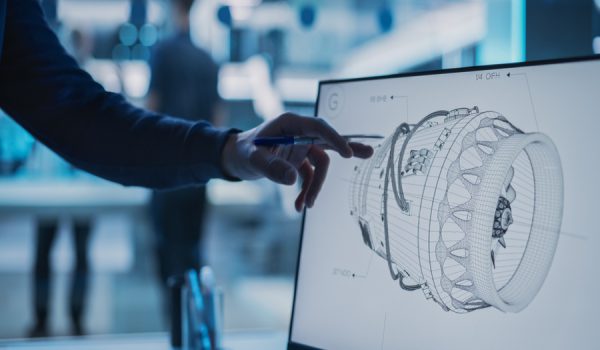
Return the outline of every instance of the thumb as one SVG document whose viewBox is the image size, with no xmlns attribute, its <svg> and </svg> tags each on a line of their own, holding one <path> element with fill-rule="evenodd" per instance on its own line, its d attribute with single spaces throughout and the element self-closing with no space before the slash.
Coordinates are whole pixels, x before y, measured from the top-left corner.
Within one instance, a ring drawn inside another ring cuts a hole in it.
<svg viewBox="0 0 600 350">
<path fill-rule="evenodd" d="M 291 185 L 295 183 L 297 178 L 297 171 L 293 165 L 281 158 L 266 150 L 258 147 L 250 156 L 250 162 L 257 172 L 275 182 L 286 185 Z"/>
</svg>

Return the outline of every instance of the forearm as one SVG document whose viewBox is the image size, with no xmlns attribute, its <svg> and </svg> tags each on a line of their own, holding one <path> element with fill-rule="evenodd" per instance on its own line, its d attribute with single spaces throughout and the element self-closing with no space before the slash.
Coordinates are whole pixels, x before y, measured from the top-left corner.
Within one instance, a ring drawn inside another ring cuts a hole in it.
<svg viewBox="0 0 600 350">
<path fill-rule="evenodd" d="M 9 1 L 4 51 L 0 67 L 0 106 L 37 138 L 74 165 L 107 179 L 128 185 L 136 185 L 159 188 L 180 186 L 207 181 L 211 178 L 224 176 L 220 167 L 221 151 L 229 132 L 215 129 L 206 123 L 192 123 L 167 117 L 130 106 L 121 96 L 106 92 L 66 54 L 44 21 L 38 3 L 32 0 Z"/>
</svg>

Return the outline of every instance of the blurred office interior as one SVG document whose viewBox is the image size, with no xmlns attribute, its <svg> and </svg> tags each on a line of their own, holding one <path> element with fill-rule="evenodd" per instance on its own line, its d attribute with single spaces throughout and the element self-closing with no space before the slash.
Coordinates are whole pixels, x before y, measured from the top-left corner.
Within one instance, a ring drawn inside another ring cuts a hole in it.
<svg viewBox="0 0 600 350">
<path fill-rule="evenodd" d="M 190 15 L 190 32 L 193 43 L 207 52 L 219 66 L 218 91 L 223 103 L 223 126 L 247 129 L 287 111 L 312 115 L 320 79 L 355 77 L 585 55 L 600 53 L 600 0 L 196 0 Z M 77 258 L 74 248 L 73 222 L 84 216 L 89 224 L 89 275 L 84 324 L 85 334 L 122 334 L 166 331 L 164 292 L 156 276 L 155 239 L 149 202 L 152 193 L 147 189 L 119 187 L 73 168 L 40 144 L 0 111 L 0 338 L 25 337 L 34 322 L 33 273 L 36 254 L 36 227 L 42 219 L 57 223 L 57 237 L 50 255 L 53 281 L 49 286 L 49 336 L 70 335 L 69 308 L 71 278 Z M 207 185 L 207 210 L 201 256 L 215 271 L 218 283 L 225 289 L 225 329 L 286 329 L 289 323 L 301 221 L 301 215 L 293 211 L 294 188 L 280 187 L 266 181 L 231 183 L 214 180 Z M 89 57 L 81 65 L 108 90 L 121 93 L 135 105 L 145 106 L 151 78 L 149 60 L 156 45 L 175 31 L 170 0 L 42 0 L 47 19 L 67 49 L 79 60 L 83 50 Z"/>
</svg>

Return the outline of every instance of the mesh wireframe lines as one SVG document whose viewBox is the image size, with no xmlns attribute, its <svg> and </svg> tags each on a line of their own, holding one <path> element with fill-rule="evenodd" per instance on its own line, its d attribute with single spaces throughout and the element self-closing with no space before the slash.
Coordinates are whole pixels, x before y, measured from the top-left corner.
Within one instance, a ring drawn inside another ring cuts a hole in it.
<svg viewBox="0 0 600 350">
<path fill-rule="evenodd" d="M 501 114 L 493 111 L 481 112 L 475 107 L 433 112 L 415 125 L 403 123 L 377 147 L 375 155 L 355 168 L 350 189 L 350 212 L 358 222 L 365 245 L 387 261 L 391 277 L 399 282 L 401 288 L 408 291 L 421 290 L 427 299 L 432 299 L 447 311 L 463 313 L 491 306 L 506 312 L 518 312 L 525 308 L 537 294 L 547 275 L 556 249 L 562 218 L 563 178 L 558 152 L 550 139 L 541 133 L 525 133 L 513 125 Z"/>
</svg>

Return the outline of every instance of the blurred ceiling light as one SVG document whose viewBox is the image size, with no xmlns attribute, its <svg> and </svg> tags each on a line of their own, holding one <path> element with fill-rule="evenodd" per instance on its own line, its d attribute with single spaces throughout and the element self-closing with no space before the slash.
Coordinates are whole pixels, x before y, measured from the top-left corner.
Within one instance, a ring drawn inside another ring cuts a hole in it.
<svg viewBox="0 0 600 350">
<path fill-rule="evenodd" d="M 316 100 L 318 87 L 318 77 L 310 77 L 308 78 L 296 75 L 297 76 L 281 76 L 275 81 L 275 86 L 281 95 L 282 99 L 287 102 L 312 103 Z"/>
<path fill-rule="evenodd" d="M 266 3 L 261 6 L 256 8 L 252 16 L 248 21 L 247 25 L 257 31 L 264 30 L 271 30 L 275 28 L 290 28 L 298 26 L 298 12 L 287 3 L 281 2 L 273 2 L 271 3 Z"/>
<path fill-rule="evenodd" d="M 229 100 L 244 100 L 251 99 L 253 104 L 254 111 L 258 117 L 268 120 L 276 117 L 284 112 L 283 102 L 280 94 L 273 84 L 269 65 L 267 61 L 263 56 L 257 55 L 250 57 L 244 64 L 229 64 L 221 68 L 219 76 L 219 92 L 222 98 Z"/>
<path fill-rule="evenodd" d="M 128 21 L 129 9 L 130 1 L 116 1 L 98 2 L 69 0 L 62 0 L 58 2 L 58 16 L 61 21 L 67 22 L 97 23 L 120 24 Z"/>
<path fill-rule="evenodd" d="M 141 99 L 147 94 L 150 78 L 150 71 L 148 65 L 142 61 L 125 61 L 121 65 L 123 76 L 123 85 L 126 95 L 134 99 Z"/>
<path fill-rule="evenodd" d="M 287 102 L 308 103 L 314 103 L 317 95 L 318 81 L 321 75 L 311 75 L 304 73 L 286 73 L 286 71 L 280 71 L 273 85 L 273 89 L 280 95 L 282 100 Z M 220 96 L 226 100 L 252 100 L 255 94 L 252 86 L 249 68 L 246 63 L 229 63 L 222 66 L 219 73 L 219 84 L 218 88 Z"/>
<path fill-rule="evenodd" d="M 133 60 L 137 60 L 148 61 L 150 58 L 150 54 L 151 56 L 150 50 L 148 47 L 141 44 L 137 44 L 132 48 L 131 55 L 131 56 Z"/>
<path fill-rule="evenodd" d="M 597 7 L 598 11 L 600 11 L 600 0 L 595 0 L 595 3 Z"/>
<path fill-rule="evenodd" d="M 249 74 L 251 88 L 253 99 L 253 106 L 256 114 L 265 120 L 270 120 L 286 112 L 281 97 L 272 84 L 272 80 L 270 68 L 268 63 L 264 56 L 256 55 L 249 58 L 246 62 L 246 68 Z"/>
<path fill-rule="evenodd" d="M 222 3 L 226 5 L 238 7 L 254 7 L 259 6 L 262 2 L 262 0 L 222 0 Z"/>
<path fill-rule="evenodd" d="M 113 49 L 112 52 L 112 56 L 113 60 L 118 61 L 126 60 L 130 59 L 131 55 L 130 48 L 127 46 L 121 44 L 117 44 Z"/>
<path fill-rule="evenodd" d="M 262 0 L 223 0 L 220 2 L 224 5 L 218 10 L 223 12 L 222 8 L 227 8 L 230 13 L 229 14 L 230 18 L 226 21 L 220 17 L 224 17 L 225 13 L 218 13 L 219 20 L 225 25 L 230 26 L 234 23 L 246 22 L 251 18 L 254 8 L 258 7 L 262 2 Z"/>
<path fill-rule="evenodd" d="M 231 6 L 231 15 L 234 22 L 242 22 L 246 21 L 252 16 L 253 8 L 249 6 Z"/>
<path fill-rule="evenodd" d="M 143 25 L 140 29 L 139 34 L 139 39 L 142 45 L 147 46 L 151 46 L 155 44 L 157 40 L 158 34 L 157 30 L 155 26 L 147 23 Z"/>
<path fill-rule="evenodd" d="M 264 181 L 260 180 L 256 181 L 230 182 L 216 179 L 209 182 L 206 187 L 207 191 L 207 196 L 210 203 L 216 206 L 239 206 L 241 205 L 256 206 L 263 204 L 268 201 L 269 193 L 264 189 L 266 189 Z"/>
<path fill-rule="evenodd" d="M 92 59 L 86 64 L 86 68 L 93 77 L 98 82 L 107 90 L 111 92 L 117 93 L 121 93 L 122 89 L 119 70 L 113 61 L 107 59 L 101 60 L 96 59 Z"/>
<path fill-rule="evenodd" d="M 62 22 L 79 25 L 117 25 L 129 21 L 129 12 L 131 0 L 113 0 L 109 1 L 101 0 L 92 1 L 70 0 L 60 0 L 58 3 L 58 19 Z M 147 17 L 148 22 L 153 23 L 159 23 L 163 21 L 164 17 L 164 12 L 161 4 L 163 0 L 148 0 Z"/>
<path fill-rule="evenodd" d="M 219 72 L 218 87 L 219 95 L 226 100 L 247 100 L 251 98 L 251 88 L 248 76 L 244 64 L 230 63 L 222 66 Z"/>
<path fill-rule="evenodd" d="M 138 32 L 136 27 L 133 24 L 129 23 L 125 23 L 120 27 L 119 32 L 119 37 L 121 44 L 125 45 L 126 46 L 130 46 L 134 44 L 137 40 L 138 36 Z"/>
</svg>

